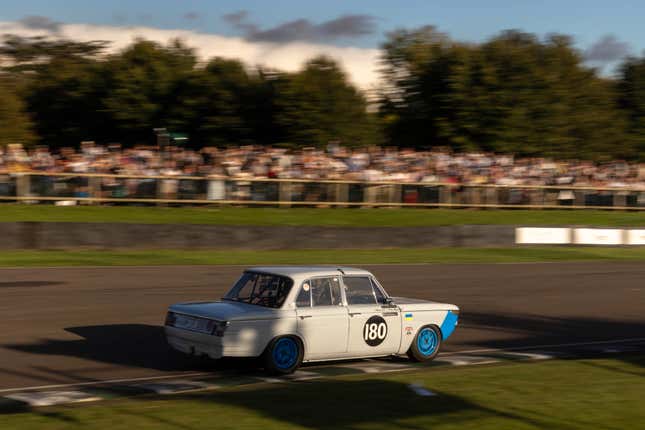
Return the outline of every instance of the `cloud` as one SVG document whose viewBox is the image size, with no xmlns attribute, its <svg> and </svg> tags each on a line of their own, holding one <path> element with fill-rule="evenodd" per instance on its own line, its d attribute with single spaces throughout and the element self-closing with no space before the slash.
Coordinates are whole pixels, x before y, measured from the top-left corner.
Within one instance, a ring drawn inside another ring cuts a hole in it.
<svg viewBox="0 0 645 430">
<path fill-rule="evenodd" d="M 47 17 L 44 16 L 34 15 L 23 17 L 20 21 L 19 21 L 22 25 L 30 29 L 45 30 L 52 32 L 58 32 L 62 24 Z"/>
<path fill-rule="evenodd" d="M 319 55 L 325 55 L 335 59 L 340 63 L 352 81 L 361 88 L 368 89 L 375 87 L 378 81 L 379 51 L 375 49 L 352 47 L 342 47 L 319 43 L 304 42 L 276 43 L 252 41 L 237 37 L 231 37 L 188 30 L 175 30 L 161 29 L 144 26 L 119 26 L 80 24 L 60 24 L 56 30 L 28 26 L 21 22 L 0 22 L 0 34 L 13 34 L 25 37 L 42 36 L 58 37 L 81 41 L 90 41 L 101 40 L 112 42 L 107 52 L 113 52 L 125 48 L 137 38 L 141 38 L 165 44 L 174 39 L 179 38 L 189 46 L 195 48 L 197 55 L 203 60 L 218 56 L 239 59 L 249 66 L 262 66 L 287 71 L 295 71 L 300 69 L 305 61 Z"/>
<path fill-rule="evenodd" d="M 186 20 L 191 21 L 195 21 L 201 18 L 201 14 L 197 12 L 192 11 L 184 14 L 183 17 Z"/>
<path fill-rule="evenodd" d="M 610 63 L 620 59 L 628 55 L 631 50 L 630 45 L 617 39 L 614 35 L 606 35 L 602 37 L 589 48 L 585 52 L 585 57 L 587 61 L 599 63 Z"/>
<path fill-rule="evenodd" d="M 249 20 L 249 15 L 247 11 L 239 11 L 222 16 L 224 20 L 236 29 L 241 31 L 247 40 L 277 43 L 287 43 L 295 41 L 324 42 L 332 41 L 343 38 L 355 38 L 375 33 L 375 20 L 373 16 L 363 14 L 345 15 L 317 24 L 305 19 L 300 19 L 289 21 L 267 29 L 262 29 L 256 24 Z"/>
</svg>

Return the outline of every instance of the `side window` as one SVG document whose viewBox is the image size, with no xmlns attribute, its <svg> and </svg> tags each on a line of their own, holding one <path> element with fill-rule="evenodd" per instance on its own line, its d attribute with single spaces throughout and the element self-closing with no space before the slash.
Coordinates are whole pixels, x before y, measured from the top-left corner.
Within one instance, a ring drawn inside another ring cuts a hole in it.
<svg viewBox="0 0 645 430">
<path fill-rule="evenodd" d="M 343 281 L 346 287 L 346 292 L 347 300 L 349 305 L 370 304 L 376 304 L 376 300 L 371 282 L 368 277 L 344 277 Z"/>
<path fill-rule="evenodd" d="M 310 285 L 308 281 L 303 283 L 299 293 L 296 300 L 296 306 L 300 308 L 307 307 L 311 307 L 311 290 Z"/>
<path fill-rule="evenodd" d="M 315 278 L 310 280 L 312 302 L 312 306 L 336 306 L 342 304 L 340 285 L 339 277 L 327 277 L 325 278 Z"/>
<path fill-rule="evenodd" d="M 376 299 L 378 304 L 386 304 L 386 298 L 382 291 L 372 278 L 372 280 L 371 281 Z"/>
</svg>

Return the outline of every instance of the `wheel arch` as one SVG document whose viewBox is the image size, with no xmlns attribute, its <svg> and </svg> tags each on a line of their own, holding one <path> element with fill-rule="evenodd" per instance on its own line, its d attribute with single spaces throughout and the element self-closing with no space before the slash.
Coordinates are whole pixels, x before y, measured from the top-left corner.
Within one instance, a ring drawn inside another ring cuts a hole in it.
<svg viewBox="0 0 645 430">
<path fill-rule="evenodd" d="M 306 348 L 306 344 L 300 335 L 296 333 L 285 333 L 279 334 L 274 336 L 268 340 L 264 346 L 260 355 L 266 354 L 267 349 L 271 344 L 273 342 L 277 339 L 287 337 L 294 338 L 299 344 L 302 351 L 303 359 L 305 354 Z"/>
</svg>

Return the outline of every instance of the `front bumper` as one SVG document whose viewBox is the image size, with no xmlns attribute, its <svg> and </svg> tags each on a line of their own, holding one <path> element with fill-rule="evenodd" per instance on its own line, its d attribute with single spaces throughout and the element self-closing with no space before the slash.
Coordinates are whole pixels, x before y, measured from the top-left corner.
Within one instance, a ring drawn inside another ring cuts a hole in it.
<svg viewBox="0 0 645 430">
<path fill-rule="evenodd" d="M 223 357 L 223 352 L 222 337 L 190 331 L 169 326 L 165 326 L 165 333 L 168 344 L 174 349 L 187 354 L 199 356 L 207 356 L 214 359 L 218 359 Z"/>
</svg>

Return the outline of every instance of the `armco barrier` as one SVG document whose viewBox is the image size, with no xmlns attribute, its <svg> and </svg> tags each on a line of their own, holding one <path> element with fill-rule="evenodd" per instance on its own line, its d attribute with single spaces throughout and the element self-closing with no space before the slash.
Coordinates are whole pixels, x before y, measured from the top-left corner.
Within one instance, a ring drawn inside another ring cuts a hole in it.
<svg viewBox="0 0 645 430">
<path fill-rule="evenodd" d="M 639 230 L 634 229 L 632 230 L 628 230 L 627 233 L 627 237 L 626 244 L 629 245 L 645 245 L 645 230 L 641 229 Z"/>
<path fill-rule="evenodd" d="M 624 243 L 623 236 L 623 229 L 610 229 L 588 228 L 576 228 L 573 233 L 573 243 L 583 245 L 621 245 Z"/>
<path fill-rule="evenodd" d="M 645 245 L 645 230 L 631 229 L 618 229 L 522 227 L 499 225 L 466 225 L 419 227 L 378 227 L 374 228 L 302 226 L 238 226 L 171 224 L 17 222 L 13 223 L 0 223 L 0 250 L 41 249 L 258 249 L 299 249 L 386 248 L 475 247 L 507 247 L 519 244 L 565 245 L 569 244 L 592 245 Z"/>
<path fill-rule="evenodd" d="M 461 246 L 465 247 L 512 246 L 514 239 L 514 226 L 474 225 L 424 227 L 382 227 L 374 228 L 295 226 L 235 226 L 168 224 L 18 222 L 14 223 L 0 223 L 0 248 L 5 250 L 24 249 L 225 249 L 233 248 L 252 249 L 302 249 L 381 248 L 401 247 L 406 248 L 441 247 Z"/>
<path fill-rule="evenodd" d="M 534 227 L 520 227 L 515 229 L 515 244 L 535 244 L 552 245 L 556 244 L 593 245 L 645 245 L 645 230 L 631 229 L 591 228 L 556 228 Z"/>
<path fill-rule="evenodd" d="M 516 243 L 519 244 L 570 244 L 572 240 L 571 241 L 572 228 L 544 228 L 524 227 L 516 228 Z"/>
</svg>

